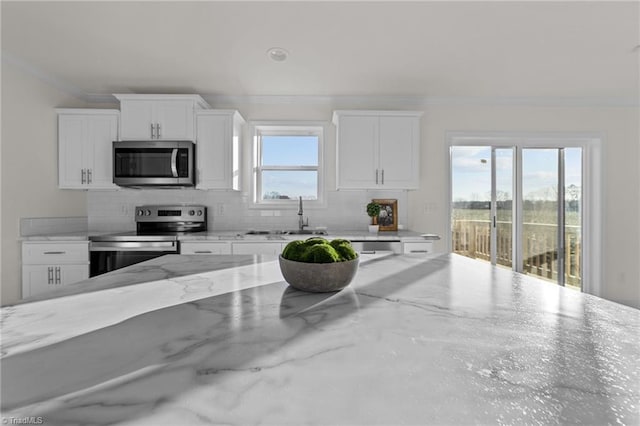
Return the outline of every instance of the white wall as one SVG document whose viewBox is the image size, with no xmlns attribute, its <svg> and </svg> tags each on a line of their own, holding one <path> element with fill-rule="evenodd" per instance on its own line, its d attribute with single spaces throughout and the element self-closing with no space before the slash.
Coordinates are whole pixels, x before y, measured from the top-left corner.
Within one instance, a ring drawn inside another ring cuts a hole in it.
<svg viewBox="0 0 640 426">
<path fill-rule="evenodd" d="M 21 294 L 19 226 L 21 217 L 86 216 L 86 193 L 82 191 L 64 191 L 57 189 L 57 118 L 54 108 L 62 106 L 85 106 L 82 102 L 2 62 L 2 141 L 1 154 L 2 242 L 2 265 L 1 298 L 3 304 L 18 300 Z"/>
</svg>

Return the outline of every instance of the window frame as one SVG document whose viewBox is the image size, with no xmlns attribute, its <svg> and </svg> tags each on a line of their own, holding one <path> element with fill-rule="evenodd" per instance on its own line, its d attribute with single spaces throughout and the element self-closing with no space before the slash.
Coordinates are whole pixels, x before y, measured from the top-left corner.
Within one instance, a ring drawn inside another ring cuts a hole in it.
<svg viewBox="0 0 640 426">
<path fill-rule="evenodd" d="M 325 169 L 324 152 L 325 148 L 324 137 L 326 130 L 326 123 L 314 121 L 252 121 L 250 125 L 252 138 L 251 181 L 251 208 L 278 209 L 298 209 L 298 199 L 262 199 L 262 171 L 285 171 L 289 170 L 296 171 L 317 171 L 317 200 L 303 200 L 305 208 L 325 207 Z M 273 165 L 265 166 L 261 165 L 262 157 L 262 136 L 318 136 L 318 166 L 293 166 Z"/>
</svg>

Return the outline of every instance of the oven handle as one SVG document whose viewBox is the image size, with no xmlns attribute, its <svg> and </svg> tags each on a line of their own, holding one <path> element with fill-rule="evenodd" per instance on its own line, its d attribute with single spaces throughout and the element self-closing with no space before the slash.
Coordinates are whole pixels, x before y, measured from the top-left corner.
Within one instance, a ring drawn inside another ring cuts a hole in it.
<svg viewBox="0 0 640 426">
<path fill-rule="evenodd" d="M 151 242 L 96 242 L 92 241 L 90 247 L 90 251 L 133 251 L 172 252 L 177 253 L 178 251 L 176 241 Z"/>
<path fill-rule="evenodd" d="M 178 177 L 177 164 L 177 158 L 178 150 L 179 149 L 175 148 L 172 150 L 171 161 L 171 168 L 173 177 L 176 178 Z"/>
</svg>

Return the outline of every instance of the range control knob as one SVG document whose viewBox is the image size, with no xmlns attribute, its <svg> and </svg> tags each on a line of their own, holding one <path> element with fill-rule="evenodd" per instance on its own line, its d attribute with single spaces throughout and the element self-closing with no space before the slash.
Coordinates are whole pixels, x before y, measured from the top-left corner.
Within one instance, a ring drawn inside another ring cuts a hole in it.
<svg viewBox="0 0 640 426">
<path fill-rule="evenodd" d="M 203 213 L 202 210 L 198 210 L 197 213 L 198 216 L 202 216 Z"/>
<path fill-rule="evenodd" d="M 139 216 L 142 216 L 144 213 L 142 209 L 140 209 L 137 211 L 137 215 Z"/>
<path fill-rule="evenodd" d="M 151 214 L 151 212 L 148 208 L 145 212 L 146 217 L 147 216 L 150 216 Z"/>
<path fill-rule="evenodd" d="M 191 216 L 195 215 L 195 211 L 193 210 L 189 210 L 189 215 Z"/>
</svg>

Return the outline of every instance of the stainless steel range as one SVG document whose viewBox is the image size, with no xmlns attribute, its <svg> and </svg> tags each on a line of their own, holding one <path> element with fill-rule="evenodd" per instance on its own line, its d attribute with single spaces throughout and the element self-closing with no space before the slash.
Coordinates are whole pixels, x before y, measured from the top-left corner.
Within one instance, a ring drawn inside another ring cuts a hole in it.
<svg viewBox="0 0 640 426">
<path fill-rule="evenodd" d="M 92 277 L 137 263 L 167 254 L 179 254 L 179 246 L 178 235 L 185 233 L 207 231 L 207 207 L 200 205 L 156 205 L 154 206 L 138 206 L 135 210 L 136 231 L 124 233 L 95 236 L 90 237 L 90 276 Z"/>
</svg>

